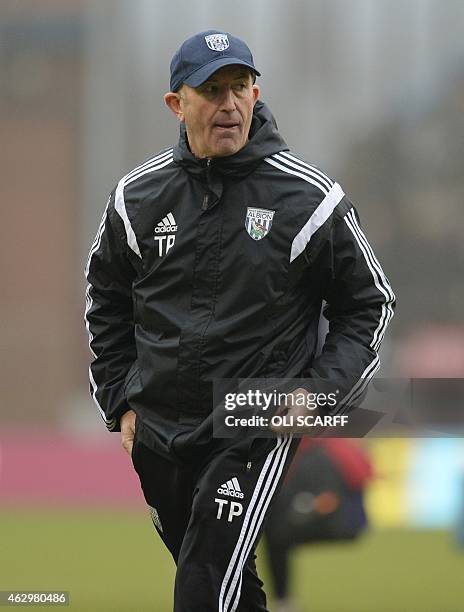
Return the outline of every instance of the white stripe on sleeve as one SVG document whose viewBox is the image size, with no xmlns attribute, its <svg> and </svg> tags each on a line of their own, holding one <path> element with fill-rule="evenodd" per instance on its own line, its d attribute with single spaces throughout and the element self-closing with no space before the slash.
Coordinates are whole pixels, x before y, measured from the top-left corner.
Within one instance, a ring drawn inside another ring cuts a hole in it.
<svg viewBox="0 0 464 612">
<path fill-rule="evenodd" d="M 309 175 L 306 171 L 302 169 L 299 171 L 293 170 L 287 166 L 282 163 L 277 162 L 273 157 L 269 157 L 264 159 L 267 163 L 279 169 L 288 174 L 296 176 L 313 185 L 319 189 L 325 194 L 327 193 L 327 189 L 323 186 L 319 180 L 316 180 Z"/>
<path fill-rule="evenodd" d="M 141 258 L 141 254 L 134 231 L 132 227 L 126 211 L 124 196 L 125 178 L 122 178 L 118 183 L 115 195 L 115 209 L 121 218 L 124 224 L 128 245 L 137 256 Z"/>
<path fill-rule="evenodd" d="M 380 347 L 382 341 L 387 327 L 393 315 L 393 304 L 395 300 L 395 296 L 391 287 L 370 245 L 358 222 L 353 207 L 344 217 L 345 222 L 351 231 L 363 255 L 367 265 L 372 275 L 374 283 L 376 287 L 385 299 L 381 306 L 379 320 L 371 341 L 370 346 L 375 352 L 375 356 L 362 373 L 360 378 L 345 396 L 340 400 L 336 414 L 341 413 L 345 407 L 347 407 L 358 399 L 362 394 L 373 377 L 380 367 L 380 360 L 377 352 Z"/>
<path fill-rule="evenodd" d="M 364 256 L 367 265 L 373 277 L 375 286 L 384 297 L 386 301 L 382 304 L 379 322 L 372 339 L 371 346 L 374 350 L 378 350 L 385 334 L 387 326 L 393 315 L 393 304 L 395 297 L 382 269 L 358 223 L 353 208 L 347 214 L 344 219 L 354 236 L 358 245 Z"/>
<path fill-rule="evenodd" d="M 295 237 L 292 242 L 290 258 L 290 263 L 298 257 L 305 249 L 314 234 L 329 218 L 338 204 L 343 199 L 344 193 L 339 184 L 336 182 L 312 214 L 307 222 Z"/>
<path fill-rule="evenodd" d="M 288 154 L 283 153 L 279 154 L 276 154 L 271 157 L 285 164 L 290 167 L 299 171 L 305 173 L 310 177 L 319 182 L 326 192 L 332 187 L 333 183 L 323 174 L 307 164 Z"/>
<path fill-rule="evenodd" d="M 309 170 L 317 175 L 326 182 L 329 189 L 335 182 L 331 179 L 318 168 L 315 166 L 311 165 L 304 161 L 287 151 L 281 151 L 280 154 L 281 155 L 296 162 L 300 165 Z"/>
</svg>

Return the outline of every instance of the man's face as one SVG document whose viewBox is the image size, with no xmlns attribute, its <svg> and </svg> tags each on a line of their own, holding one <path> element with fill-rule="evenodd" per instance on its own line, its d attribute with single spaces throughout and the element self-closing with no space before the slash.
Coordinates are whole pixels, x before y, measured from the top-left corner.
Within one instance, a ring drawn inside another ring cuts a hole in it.
<svg viewBox="0 0 464 612">
<path fill-rule="evenodd" d="M 185 122 L 190 149 L 197 158 L 230 156 L 240 150 L 247 143 L 254 105 L 259 95 L 259 87 L 253 84 L 250 71 L 238 65 L 231 65 L 218 70 L 204 83 L 196 88 L 183 85 L 177 94 L 170 93 L 165 96 L 166 103 L 181 121 Z"/>
</svg>

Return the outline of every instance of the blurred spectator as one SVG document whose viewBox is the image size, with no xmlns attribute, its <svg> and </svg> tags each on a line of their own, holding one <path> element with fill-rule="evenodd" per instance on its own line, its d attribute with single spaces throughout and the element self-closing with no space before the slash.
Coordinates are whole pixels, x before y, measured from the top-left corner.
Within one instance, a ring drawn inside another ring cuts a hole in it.
<svg viewBox="0 0 464 612">
<path fill-rule="evenodd" d="M 363 501 L 363 491 L 372 476 L 372 467 L 367 455 L 355 441 L 344 439 L 316 439 L 304 438 L 293 461 L 282 489 L 271 509 L 265 529 L 268 559 L 276 597 L 276 605 L 275 612 L 294 612 L 294 608 L 289 595 L 289 554 L 294 547 L 300 544 L 314 542 L 354 540 L 368 524 Z"/>
</svg>

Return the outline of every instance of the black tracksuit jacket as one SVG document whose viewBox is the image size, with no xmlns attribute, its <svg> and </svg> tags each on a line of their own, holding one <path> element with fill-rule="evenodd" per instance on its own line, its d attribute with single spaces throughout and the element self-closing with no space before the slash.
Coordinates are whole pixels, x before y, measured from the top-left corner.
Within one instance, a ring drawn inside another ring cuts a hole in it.
<svg viewBox="0 0 464 612">
<path fill-rule="evenodd" d="M 248 144 L 235 155 L 199 161 L 189 151 L 183 126 L 178 145 L 153 157 L 122 178 L 110 196 L 87 263 L 88 282 L 86 318 L 93 358 L 90 369 L 91 392 L 110 431 L 119 431 L 119 417 L 130 407 L 160 448 L 168 449 L 175 434 L 199 426 L 212 411 L 212 379 L 260 377 L 308 377 L 336 381 L 344 399 L 336 408 L 340 411 L 360 396 L 379 365 L 378 350 L 393 312 L 395 298 L 388 282 L 359 225 L 358 215 L 338 184 L 291 153 L 277 131 L 272 115 L 261 101 L 256 102 Z M 321 354 L 315 357 L 322 301 L 331 326 Z"/>
</svg>

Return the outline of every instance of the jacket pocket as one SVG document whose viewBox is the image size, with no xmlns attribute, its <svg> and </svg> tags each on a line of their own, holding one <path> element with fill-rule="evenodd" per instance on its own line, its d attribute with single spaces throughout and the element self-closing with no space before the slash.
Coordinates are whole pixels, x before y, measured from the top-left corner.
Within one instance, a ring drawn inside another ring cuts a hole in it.
<svg viewBox="0 0 464 612">
<path fill-rule="evenodd" d="M 132 365 L 127 374 L 124 385 L 124 394 L 127 401 L 129 402 L 130 398 L 133 397 L 135 392 L 139 391 L 141 386 L 140 383 L 139 370 L 139 366 L 136 360 Z"/>
<path fill-rule="evenodd" d="M 276 437 L 268 437 L 264 438 L 260 437 L 254 437 L 249 440 L 247 452 L 246 463 L 247 470 L 249 470 L 254 462 L 261 460 L 265 456 L 276 446 Z"/>
</svg>

